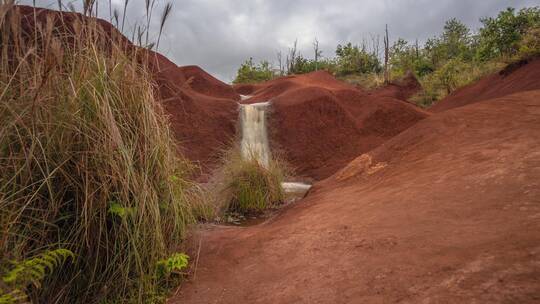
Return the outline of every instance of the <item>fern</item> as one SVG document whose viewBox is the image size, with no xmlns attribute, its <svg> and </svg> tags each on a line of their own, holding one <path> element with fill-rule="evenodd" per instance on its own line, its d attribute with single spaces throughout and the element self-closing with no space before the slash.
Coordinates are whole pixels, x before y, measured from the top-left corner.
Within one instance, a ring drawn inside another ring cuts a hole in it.
<svg viewBox="0 0 540 304">
<path fill-rule="evenodd" d="M 23 302 L 27 299 L 27 295 L 19 289 L 15 289 L 5 294 L 3 290 L 0 290 L 0 304 L 14 304 Z"/>
<path fill-rule="evenodd" d="M 75 257 L 74 253 L 66 249 L 57 249 L 55 250 L 47 251 L 35 257 L 19 262 L 14 262 L 14 268 L 2 276 L 2 281 L 7 285 L 15 287 L 14 292 L 17 287 L 24 287 L 31 283 L 38 286 L 48 273 L 52 272 L 61 265 L 69 258 L 73 258 Z"/>
</svg>

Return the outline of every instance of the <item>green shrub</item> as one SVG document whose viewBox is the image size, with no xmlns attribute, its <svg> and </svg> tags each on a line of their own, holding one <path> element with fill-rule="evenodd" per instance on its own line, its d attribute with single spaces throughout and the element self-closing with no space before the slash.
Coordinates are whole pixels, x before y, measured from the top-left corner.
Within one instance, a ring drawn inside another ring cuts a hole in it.
<svg viewBox="0 0 540 304">
<path fill-rule="evenodd" d="M 464 62 L 458 59 L 454 59 L 449 61 L 439 69 L 432 73 L 419 79 L 423 90 L 411 98 L 412 101 L 423 107 L 427 107 L 431 105 L 435 102 L 445 97 L 457 89 L 474 82 L 487 75 L 495 72 L 501 69 L 505 66 L 505 62 L 500 60 L 494 60 L 486 62 L 478 62 L 474 63 Z"/>
<path fill-rule="evenodd" d="M 337 73 L 339 75 L 347 75 L 357 73 L 369 73 L 373 72 L 377 73 L 381 71 L 381 66 L 377 54 L 367 52 L 365 47 L 360 47 L 351 43 L 348 43 L 344 45 L 338 45 L 336 49 Z"/>
<path fill-rule="evenodd" d="M 495 18 L 490 17 L 481 19 L 483 26 L 480 30 L 479 40 L 478 57 L 485 61 L 500 56 L 504 56 L 511 57 L 516 55 L 519 50 L 520 42 L 529 30 L 540 26 L 540 7 L 529 7 L 517 11 L 512 7 L 500 12 Z"/>
<path fill-rule="evenodd" d="M 183 253 L 175 253 L 169 258 L 158 261 L 157 266 L 157 275 L 158 279 L 163 279 L 167 278 L 173 274 L 179 272 L 184 269 L 188 266 L 189 258 L 190 257 Z"/>
<path fill-rule="evenodd" d="M 13 6 L 2 6 L 0 58 L 0 214 L 0 267 L 8 260 L 24 261 L 52 248 L 64 248 L 74 253 L 77 259 L 58 272 L 54 272 L 43 280 L 42 288 L 31 289 L 31 297 L 42 303 L 92 303 L 105 301 L 144 302 L 154 297 L 159 288 L 156 276 L 156 264 L 176 251 L 188 225 L 195 221 L 193 185 L 187 178 L 192 165 L 179 156 L 165 115 L 154 94 L 156 87 L 143 63 L 145 54 L 132 48 L 128 50 L 115 39 L 114 32 L 108 35 L 91 19 L 75 20 L 72 34 L 54 27 L 52 18 L 31 33 L 21 33 L 21 16 Z"/>
<path fill-rule="evenodd" d="M 519 58 L 526 58 L 540 55 L 540 26 L 529 29 L 523 37 L 522 41 L 520 41 L 519 46 Z"/>
<path fill-rule="evenodd" d="M 353 74 L 342 76 L 337 78 L 341 80 L 353 85 L 357 85 L 365 89 L 371 90 L 380 87 L 384 85 L 384 75 L 375 73 L 368 73 L 366 74 Z"/>
<path fill-rule="evenodd" d="M 246 83 L 256 83 L 265 81 L 273 79 L 275 75 L 268 61 L 263 61 L 258 64 L 254 64 L 253 59 L 254 58 L 250 58 L 244 62 L 237 71 L 237 75 L 233 82 L 233 83 L 237 84 Z"/>
<path fill-rule="evenodd" d="M 271 160 L 267 168 L 263 167 L 257 160 L 251 159 L 243 159 L 237 148 L 227 152 L 225 157 L 224 164 L 218 178 L 218 203 L 224 211 L 235 212 L 242 214 L 259 213 L 266 209 L 273 207 L 282 202 L 284 198 L 284 193 L 281 184 L 284 180 L 286 173 L 284 166 L 279 161 Z"/>
</svg>

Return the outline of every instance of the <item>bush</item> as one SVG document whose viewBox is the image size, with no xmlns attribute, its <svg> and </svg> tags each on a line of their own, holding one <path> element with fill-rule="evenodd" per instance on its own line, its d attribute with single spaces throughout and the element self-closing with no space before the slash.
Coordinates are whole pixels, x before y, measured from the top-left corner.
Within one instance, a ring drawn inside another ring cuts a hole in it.
<svg viewBox="0 0 540 304">
<path fill-rule="evenodd" d="M 353 85 L 356 85 L 368 90 L 375 89 L 384 85 L 384 75 L 375 73 L 369 73 L 367 74 L 353 74 L 339 77 L 337 78 L 341 80 Z"/>
<path fill-rule="evenodd" d="M 344 45 L 338 45 L 336 50 L 337 70 L 337 74 L 341 76 L 358 73 L 369 73 L 373 72 L 377 73 L 381 71 L 381 66 L 376 54 L 367 52 L 364 47 L 361 48 L 351 43 Z"/>
<path fill-rule="evenodd" d="M 454 59 L 449 61 L 443 66 L 434 72 L 420 79 L 423 90 L 415 96 L 411 97 L 411 101 L 423 107 L 428 107 L 438 100 L 442 99 L 457 89 L 476 81 L 485 76 L 501 69 L 505 66 L 505 62 L 498 60 L 494 60 L 487 62 L 464 62 L 458 59 Z"/>
<path fill-rule="evenodd" d="M 237 72 L 237 75 L 233 82 L 233 83 L 237 84 L 244 83 L 256 83 L 266 81 L 273 79 L 275 75 L 268 61 L 263 61 L 257 65 L 253 63 L 253 58 L 248 59 L 240 67 Z"/>
<path fill-rule="evenodd" d="M 529 29 L 524 36 L 522 40 L 519 44 L 519 56 L 517 57 L 523 58 L 527 58 L 536 56 L 540 55 L 540 26 Z"/>
<path fill-rule="evenodd" d="M 483 26 L 480 31 L 478 57 L 484 60 L 492 59 L 498 56 L 505 56 L 510 57 L 518 54 L 520 42 L 525 34 L 531 29 L 540 26 L 540 7 L 532 7 L 528 8 L 524 8 L 518 11 L 513 8 L 509 8 L 499 13 L 497 17 L 481 18 Z"/>
<path fill-rule="evenodd" d="M 0 231 L 0 269 L 9 269 L 8 260 L 24 261 L 50 249 L 63 248 L 75 254 L 76 259 L 44 279 L 42 289 L 28 288 L 33 301 L 43 303 L 93 303 L 105 301 L 138 302 L 152 301 L 159 290 L 156 265 L 174 252 L 185 234 L 187 225 L 195 221 L 193 211 L 192 184 L 187 180 L 190 164 L 178 155 L 165 115 L 154 94 L 156 87 L 141 60 L 144 56 L 134 49 L 127 50 L 111 33 L 107 33 L 92 19 L 76 19 L 72 28 L 61 31 L 53 27 L 53 17 L 34 28 L 31 34 L 22 32 L 21 16 L 13 6 L 2 6 L 0 76 Z"/>
<path fill-rule="evenodd" d="M 219 205 L 225 212 L 236 212 L 242 214 L 256 214 L 275 206 L 283 201 L 284 197 L 284 193 L 281 184 L 284 180 L 287 171 L 279 161 L 271 160 L 268 168 L 263 167 L 257 160 L 251 159 L 243 159 L 238 148 L 227 152 L 224 158 L 224 164 L 218 178 L 218 189 Z"/>
</svg>

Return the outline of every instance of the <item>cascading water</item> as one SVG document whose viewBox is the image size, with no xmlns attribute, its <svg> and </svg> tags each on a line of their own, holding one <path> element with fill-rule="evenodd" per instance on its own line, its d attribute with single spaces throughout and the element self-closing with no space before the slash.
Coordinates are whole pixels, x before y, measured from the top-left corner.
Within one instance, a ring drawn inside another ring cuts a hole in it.
<svg viewBox="0 0 540 304">
<path fill-rule="evenodd" d="M 266 124 L 266 109 L 269 103 L 265 101 L 264 103 L 246 104 L 240 105 L 240 118 L 242 131 L 241 148 L 242 157 L 245 159 L 256 159 L 262 166 L 267 167 L 269 166 L 270 153 L 267 135 Z"/>
<path fill-rule="evenodd" d="M 266 111 L 269 106 L 270 102 L 262 102 L 264 103 L 244 104 L 240 104 L 240 119 L 242 132 L 241 145 L 241 154 L 244 159 L 256 159 L 261 166 L 268 167 L 270 159 L 271 158 L 267 134 L 266 119 Z M 301 197 L 305 195 L 312 186 L 307 184 L 294 182 L 285 182 L 281 184 L 286 193 Z M 243 100 L 248 99 L 250 96 L 241 96 Z"/>
</svg>

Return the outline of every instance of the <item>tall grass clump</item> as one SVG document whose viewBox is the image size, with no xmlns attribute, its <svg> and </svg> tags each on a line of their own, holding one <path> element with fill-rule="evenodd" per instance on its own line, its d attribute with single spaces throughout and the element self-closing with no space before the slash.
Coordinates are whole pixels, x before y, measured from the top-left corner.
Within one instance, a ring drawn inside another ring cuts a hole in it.
<svg viewBox="0 0 540 304">
<path fill-rule="evenodd" d="M 145 302 L 159 302 L 159 284 L 163 274 L 163 263 L 175 255 L 188 225 L 194 221 L 192 185 L 186 178 L 190 169 L 189 163 L 178 156 L 166 118 L 155 96 L 156 88 L 144 64 L 145 50 L 129 47 L 115 30 L 104 31 L 93 18 L 76 18 L 65 25 L 51 14 L 29 17 L 41 19 L 30 28 L 18 8 L 9 3 L 0 7 L 0 274 L 5 274 L 26 261 L 43 253 L 66 250 L 74 255 L 71 262 L 57 265 L 38 286 L 32 284 L 21 286 L 32 302 L 48 303 Z M 0 283 L 0 297 L 9 292 Z M 182 256 L 181 262 L 172 265 L 184 265 L 187 259 Z"/>
<path fill-rule="evenodd" d="M 287 172 L 284 166 L 281 162 L 272 159 L 267 167 L 260 164 L 254 157 L 245 159 L 242 156 L 238 148 L 233 148 L 225 153 L 223 165 L 219 174 L 218 193 L 219 206 L 226 212 L 233 212 L 241 214 L 255 214 L 260 213 L 265 210 L 276 206 L 284 200 L 284 192 L 281 184 L 284 180 Z"/>
</svg>

